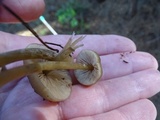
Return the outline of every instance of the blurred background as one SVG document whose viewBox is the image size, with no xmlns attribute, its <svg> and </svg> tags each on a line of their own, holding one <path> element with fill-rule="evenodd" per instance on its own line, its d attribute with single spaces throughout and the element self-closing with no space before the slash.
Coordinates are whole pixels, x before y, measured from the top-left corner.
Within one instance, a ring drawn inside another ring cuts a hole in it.
<svg viewBox="0 0 160 120">
<path fill-rule="evenodd" d="M 43 15 L 50 25 L 55 29 L 58 34 L 72 34 L 73 30 L 78 34 L 116 34 L 120 35 L 125 36 L 133 40 L 137 46 L 137 50 L 144 51 L 151 53 L 154 57 L 155 55 L 160 65 L 160 6 L 160 0 L 66 0 L 46 0 L 46 9 Z M 19 24 L 0 24 L 0 31 L 2 31 L 21 35 L 28 36 L 32 35 L 23 25 Z M 39 35 L 45 35 L 52 34 L 43 24 L 38 18 L 37 20 L 30 23 L 30 24 Z M 157 120 L 160 120 L 160 93 L 159 93 L 151 98 L 150 98 L 157 107 L 158 113 Z"/>
</svg>

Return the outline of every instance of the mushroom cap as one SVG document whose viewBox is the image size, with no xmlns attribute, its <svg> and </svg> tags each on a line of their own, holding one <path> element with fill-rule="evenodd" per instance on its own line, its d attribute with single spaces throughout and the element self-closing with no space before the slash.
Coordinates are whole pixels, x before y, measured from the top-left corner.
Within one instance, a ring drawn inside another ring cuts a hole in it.
<svg viewBox="0 0 160 120">
<path fill-rule="evenodd" d="M 35 48 L 46 49 L 51 51 L 55 53 L 56 56 L 57 52 L 54 51 L 49 49 L 45 46 L 41 44 L 36 43 L 32 43 L 30 44 L 26 47 L 26 49 L 29 48 Z"/>
<path fill-rule="evenodd" d="M 36 93 L 43 97 L 45 99 L 53 102 L 57 102 L 62 101 L 68 98 L 71 92 L 71 90 L 72 82 L 70 77 L 67 71 L 63 70 L 54 70 L 56 71 L 51 71 L 46 74 L 44 73 L 36 73 L 28 76 L 30 82 Z"/>
<path fill-rule="evenodd" d="M 55 102 L 62 101 L 68 98 L 71 92 L 72 82 L 72 80 L 70 76 L 68 71 L 66 70 L 53 70 L 51 71 L 44 71 L 40 73 L 36 73 L 29 75 L 28 76 L 30 82 L 32 87 L 35 91 L 38 94 L 44 98 L 44 99 Z M 26 48 L 36 48 L 49 49 L 44 46 L 39 44 L 31 44 Z M 30 64 L 32 63 L 44 61 L 45 60 L 39 59 L 35 60 L 26 60 L 25 59 L 24 64 Z"/>
<path fill-rule="evenodd" d="M 94 84 L 99 80 L 102 75 L 102 70 L 100 56 L 99 58 L 98 54 L 93 51 L 89 50 L 82 50 L 78 55 L 76 61 L 78 63 L 84 64 L 85 65 L 89 65 L 93 66 L 93 69 L 91 70 L 75 70 L 74 72 L 77 79 L 80 83 L 87 86 L 90 85 Z"/>
</svg>

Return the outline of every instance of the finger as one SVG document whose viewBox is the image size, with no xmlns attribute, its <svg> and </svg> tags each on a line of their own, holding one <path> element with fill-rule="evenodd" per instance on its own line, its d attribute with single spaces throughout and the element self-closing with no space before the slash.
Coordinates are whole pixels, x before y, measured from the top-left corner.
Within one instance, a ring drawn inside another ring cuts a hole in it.
<svg viewBox="0 0 160 120">
<path fill-rule="evenodd" d="M 135 51 L 136 49 L 136 47 L 134 43 L 129 39 L 121 36 L 115 35 L 87 35 L 81 43 L 78 44 L 82 44 L 83 42 L 84 46 L 82 47 L 77 49 L 74 53 L 75 57 L 82 49 L 89 49 L 93 50 L 99 54 L 102 55 L 110 54 L 114 53 Z M 12 50 L 16 49 L 25 48 L 28 44 L 33 43 L 37 43 L 39 42 L 36 38 L 32 37 L 25 37 L 14 35 L 9 34 L 2 32 L 0 32 L 0 36 L 4 36 L 0 38 L 2 48 L 1 49 L 0 47 L 1 51 L 8 50 Z M 57 36 L 52 35 L 50 36 L 41 37 L 44 41 L 56 43 L 61 45 L 64 46 L 68 40 L 71 36 L 72 35 L 55 35 Z M 77 35 L 76 38 L 78 37 Z M 52 46 L 55 47 L 57 46 Z"/>
<path fill-rule="evenodd" d="M 152 68 L 156 70 L 158 67 L 158 63 L 157 61 L 151 54 L 143 52 L 136 52 L 132 53 L 126 53 L 126 55 L 122 57 L 120 53 L 105 55 L 101 56 L 101 61 L 103 72 L 101 79 L 102 80 L 106 80 L 115 78 L 127 75 L 140 71 L 147 69 L 151 69 Z M 73 79 L 73 84 L 77 84 L 79 83 L 76 79 L 74 75 L 74 73 L 72 73 Z M 129 63 L 127 63 L 122 60 L 125 60 Z"/>
<path fill-rule="evenodd" d="M 96 52 L 100 55 L 103 55 L 116 53 L 130 51 L 135 51 L 136 49 L 136 47 L 134 43 L 129 39 L 128 38 L 116 35 L 86 35 L 86 37 L 79 43 L 77 44 L 84 44 L 84 46 L 79 48 L 74 52 L 74 56 L 75 56 L 83 49 L 88 49 L 92 50 Z M 69 35 L 60 35 L 56 36 L 50 36 L 44 37 L 44 40 L 60 44 L 64 46 L 71 36 Z M 75 39 L 83 35 L 77 35 L 73 38 Z"/>
<path fill-rule="evenodd" d="M 43 0 L 33 0 L 35 1 L 29 0 L 1 0 L 1 2 L 2 2 L 6 5 L 11 9 L 19 16 L 24 20 L 26 21 L 30 21 L 35 19 L 41 15 L 44 10 L 44 7 L 45 5 Z M 10 13 L 3 8 L 1 4 L 0 6 L 0 22 L 15 22 L 19 21 L 18 22 L 20 21 L 18 20 Z"/>
<path fill-rule="evenodd" d="M 69 119 L 69 118 L 73 118 L 81 116 L 87 116 L 109 111 L 122 106 L 129 103 L 140 99 L 144 99 L 150 97 L 154 95 L 158 92 L 160 91 L 160 75 L 159 71 L 154 70 L 150 69 L 150 70 L 141 71 L 130 75 L 105 81 L 101 81 L 94 85 L 89 87 L 85 87 L 77 85 L 73 86 L 72 92 L 70 98 L 60 104 L 63 111 L 65 117 Z"/>
<path fill-rule="evenodd" d="M 126 105 L 115 110 L 113 110 L 109 112 L 104 113 L 96 115 L 84 117 L 74 118 L 76 119 L 70 119 L 73 120 L 155 120 L 156 116 L 156 110 L 154 105 L 153 104 L 153 103 L 146 99 L 142 99 L 144 100 L 140 100 Z"/>
<path fill-rule="evenodd" d="M 133 53 L 128 53 L 124 56 L 122 58 L 121 54 L 112 54 L 101 56 L 101 60 L 103 72 L 103 74 L 101 78 L 103 80 L 105 80 L 122 76 L 130 74 L 135 72 L 140 71 L 147 69 L 154 68 L 152 69 L 157 69 L 158 67 L 158 63 L 156 59 L 151 55 L 149 53 L 141 52 L 135 52 Z M 129 63 L 127 63 L 122 60 L 125 60 Z"/>
</svg>

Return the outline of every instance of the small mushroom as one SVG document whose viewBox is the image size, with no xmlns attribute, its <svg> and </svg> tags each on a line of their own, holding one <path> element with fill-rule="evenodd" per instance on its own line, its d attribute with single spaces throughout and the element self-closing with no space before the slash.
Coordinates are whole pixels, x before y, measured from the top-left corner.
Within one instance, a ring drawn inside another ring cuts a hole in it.
<svg viewBox="0 0 160 120">
<path fill-rule="evenodd" d="M 28 76 L 30 83 L 34 89 L 34 91 L 45 99 L 51 101 L 55 102 L 62 101 L 68 98 L 71 92 L 72 80 L 67 70 L 44 70 L 44 71 L 36 73 L 35 73 L 28 75 Z M 24 63 L 27 64 L 32 64 L 38 62 L 42 62 L 44 60 L 25 60 Z"/>
<path fill-rule="evenodd" d="M 30 82 L 36 93 L 43 97 L 44 99 L 55 102 L 62 101 L 68 98 L 71 92 L 71 90 L 72 82 L 70 77 L 67 71 L 65 70 L 55 70 L 44 73 L 46 72 L 45 71 L 41 73 L 35 73 L 28 76 Z"/>
<path fill-rule="evenodd" d="M 44 70 L 41 72 L 28 75 L 29 80 L 36 93 L 43 97 L 44 99 L 55 102 L 62 101 L 68 98 L 71 92 L 72 81 L 68 71 L 68 69 L 90 69 L 90 67 L 88 66 L 84 66 L 81 64 L 76 63 L 72 62 L 74 61 L 70 54 L 71 53 L 76 49 L 84 45 L 80 44 L 82 45 L 77 45 L 77 43 L 81 41 L 84 37 L 85 36 L 81 36 L 73 42 L 72 43 L 73 38 L 71 37 L 61 52 L 56 55 L 55 53 L 55 56 L 53 60 L 54 61 L 47 62 L 46 63 L 43 62 L 47 60 L 40 59 L 34 60 L 25 60 L 24 63 L 25 64 L 43 63 L 41 65 L 42 68 L 50 69 L 51 67 L 51 70 Z M 35 44 L 30 44 L 26 49 L 30 48 L 34 48 L 49 49 L 44 46 L 39 44 L 37 44 L 33 43 Z"/>
<path fill-rule="evenodd" d="M 70 39 L 62 51 L 56 55 L 56 53 L 49 54 L 49 58 L 51 58 L 51 61 L 42 56 L 38 57 L 37 56 L 32 59 L 26 60 L 26 58 L 24 58 L 24 65 L 7 70 L 4 70 L 0 71 L 0 87 L 12 80 L 17 79 L 19 78 L 27 75 L 31 84 L 35 91 L 37 93 L 45 99 L 51 101 L 55 102 L 62 101 L 69 97 L 71 90 L 72 81 L 70 76 L 68 70 L 76 70 L 75 73 L 77 77 L 78 80 L 84 85 L 91 85 L 95 83 L 101 77 L 102 71 L 100 61 L 100 59 L 96 53 L 92 51 L 86 50 L 82 51 L 78 56 L 77 62 L 76 64 L 70 54 L 78 48 L 82 46 L 83 46 L 83 44 L 77 45 L 77 43 L 81 41 L 84 37 L 80 37 L 73 42 L 72 43 L 72 39 Z M 27 47 L 26 50 L 34 48 L 38 48 L 40 51 L 47 50 L 48 50 L 48 52 L 54 52 L 41 45 L 36 44 L 32 44 Z M 28 58 L 33 58 L 29 56 L 35 56 L 35 54 L 28 54 L 30 55 L 26 57 Z M 8 58 L 8 54 L 5 58 L 3 59 Z M 47 53 L 43 55 L 47 56 L 46 55 Z M 48 54 L 47 57 L 48 59 Z"/>
<path fill-rule="evenodd" d="M 75 70 L 74 72 L 77 79 L 80 83 L 87 86 L 90 85 L 94 84 L 99 80 L 102 75 L 102 70 L 100 58 L 94 51 L 88 50 L 82 50 L 78 55 L 76 61 L 78 63 L 80 63 L 88 66 L 92 66 L 92 69 L 84 70 Z"/>
<path fill-rule="evenodd" d="M 72 81 L 70 76 L 67 70 L 53 70 L 45 71 L 45 70 L 39 73 L 35 73 L 30 75 L 28 75 L 29 80 L 31 84 L 34 89 L 34 91 L 45 99 L 51 101 L 55 102 L 62 101 L 68 98 L 71 92 Z M 35 44 L 30 44 L 26 49 L 30 48 L 34 48 L 49 49 L 44 46 L 40 44 L 37 44 L 33 43 Z M 36 60 L 26 60 L 25 59 L 24 64 L 30 64 L 40 62 L 47 61 L 45 60 L 40 59 Z"/>
</svg>

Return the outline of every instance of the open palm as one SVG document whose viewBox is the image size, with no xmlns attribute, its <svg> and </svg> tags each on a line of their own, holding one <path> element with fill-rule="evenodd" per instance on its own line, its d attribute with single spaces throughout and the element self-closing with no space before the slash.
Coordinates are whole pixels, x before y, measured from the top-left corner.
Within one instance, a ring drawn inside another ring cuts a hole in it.
<svg viewBox="0 0 160 120">
<path fill-rule="evenodd" d="M 82 42 L 85 45 L 74 52 L 74 57 L 83 49 L 89 49 L 93 50 L 99 54 L 101 59 L 103 69 L 103 73 L 102 77 L 100 81 L 94 85 L 89 87 L 85 87 L 79 84 L 73 76 L 74 84 L 72 88 L 72 92 L 69 98 L 62 102 L 56 103 L 45 101 L 39 95 L 35 93 L 30 84 L 27 77 L 24 77 L 18 80 L 13 81 L 0 88 L 0 120 L 9 120 L 13 119 L 20 120 L 84 120 L 131 120 L 154 120 L 156 116 L 156 110 L 153 104 L 147 99 L 155 94 L 160 91 L 160 75 L 157 69 L 158 65 L 154 57 L 147 53 L 141 52 L 136 52 L 136 48 L 133 42 L 128 39 L 124 37 L 113 35 L 87 35 Z M 16 49 L 24 48 L 30 43 L 37 42 L 36 38 L 28 37 L 22 37 L 1 32 L 0 33 L 0 52 L 4 52 Z M 49 36 L 43 37 L 43 40 L 58 43 L 64 45 L 67 41 L 70 36 L 66 35 L 59 35 L 57 36 Z M 19 62 L 18 63 L 14 63 L 7 66 L 9 69 L 23 63 Z"/>
</svg>

